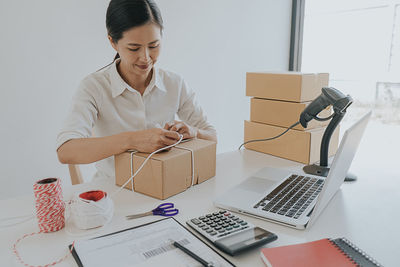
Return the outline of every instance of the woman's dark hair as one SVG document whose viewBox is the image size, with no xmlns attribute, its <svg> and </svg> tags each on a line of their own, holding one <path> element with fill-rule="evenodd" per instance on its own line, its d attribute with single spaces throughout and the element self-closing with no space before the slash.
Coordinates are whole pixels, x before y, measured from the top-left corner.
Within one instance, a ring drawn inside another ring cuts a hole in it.
<svg viewBox="0 0 400 267">
<path fill-rule="evenodd" d="M 146 24 L 150 22 L 154 23 L 159 26 L 162 32 L 163 27 L 163 23 L 160 11 L 156 4 L 153 0 L 111 0 L 108 7 L 106 15 L 106 27 L 109 35 L 116 44 L 122 37 L 124 32 L 134 27 L 141 26 Z M 119 57 L 118 52 L 114 60 Z"/>
</svg>

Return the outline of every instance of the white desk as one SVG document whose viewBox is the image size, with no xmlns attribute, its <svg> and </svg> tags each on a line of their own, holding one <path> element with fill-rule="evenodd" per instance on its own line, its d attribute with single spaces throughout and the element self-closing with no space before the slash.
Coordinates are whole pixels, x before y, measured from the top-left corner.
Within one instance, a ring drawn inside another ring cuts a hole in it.
<svg viewBox="0 0 400 267">
<path fill-rule="evenodd" d="M 385 266 L 398 266 L 398 253 L 400 249 L 400 237 L 398 228 L 400 195 L 398 188 L 399 183 L 395 174 L 384 170 L 385 176 L 381 175 L 379 168 L 372 166 L 373 158 L 362 156 L 363 149 L 360 149 L 361 156 L 356 158 L 352 170 L 359 175 L 359 180 L 354 183 L 344 184 L 312 227 L 307 230 L 297 230 L 242 215 L 239 215 L 254 224 L 278 234 L 278 240 L 265 246 L 270 247 L 316 240 L 327 237 L 346 237 Z M 236 184 L 260 168 L 267 166 L 299 168 L 299 164 L 252 151 L 236 151 L 217 155 L 217 176 L 167 200 L 174 203 L 181 210 L 176 219 L 183 223 L 187 220 L 216 210 L 212 203 L 212 199 L 227 188 Z M 28 262 L 35 265 L 49 263 L 65 254 L 67 245 L 75 239 L 86 238 L 90 237 L 74 237 L 67 234 L 64 229 L 58 232 L 46 234 L 25 239 L 19 247 L 22 257 Z M 114 199 L 116 211 L 111 223 L 95 235 L 99 235 L 134 226 L 161 218 L 153 216 L 130 221 L 124 219 L 125 215 L 147 211 L 162 202 L 144 195 L 126 190 L 122 190 Z M 16 239 L 26 233 L 37 231 L 36 219 L 31 221 L 0 230 L 0 266 L 19 266 L 12 252 L 11 248 Z M 33 195 L 1 201 L 0 206 L 3 216 L 14 216 L 24 214 L 33 213 Z M 236 257 L 227 256 L 233 263 L 239 266 L 264 266 L 259 255 L 259 249 Z M 64 196 L 67 200 L 72 192 L 81 192 L 91 189 L 101 189 L 112 193 L 116 188 L 112 183 L 103 183 L 98 185 L 86 184 L 64 188 Z M 76 266 L 75 260 L 70 255 L 67 260 L 56 266 Z M 358 164 L 360 160 L 367 161 L 362 164 Z"/>
</svg>

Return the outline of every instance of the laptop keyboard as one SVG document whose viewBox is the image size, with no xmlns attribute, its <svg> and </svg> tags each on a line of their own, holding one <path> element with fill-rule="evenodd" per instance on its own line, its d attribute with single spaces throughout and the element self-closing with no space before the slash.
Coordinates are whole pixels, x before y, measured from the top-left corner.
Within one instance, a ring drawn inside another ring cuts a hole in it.
<svg viewBox="0 0 400 267">
<path fill-rule="evenodd" d="M 285 180 L 271 192 L 257 203 L 253 208 L 258 208 L 262 207 L 262 210 L 297 219 L 301 216 L 301 215 L 311 203 L 318 195 L 322 189 L 324 181 L 325 180 L 303 176 L 292 175 Z"/>
</svg>

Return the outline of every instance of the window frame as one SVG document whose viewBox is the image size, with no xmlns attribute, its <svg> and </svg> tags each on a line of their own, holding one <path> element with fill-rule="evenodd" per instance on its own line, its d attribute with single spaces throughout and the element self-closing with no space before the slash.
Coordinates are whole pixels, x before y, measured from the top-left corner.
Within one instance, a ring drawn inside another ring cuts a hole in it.
<svg viewBox="0 0 400 267">
<path fill-rule="evenodd" d="M 303 34 L 304 23 L 305 9 L 305 0 L 292 0 L 292 6 L 291 27 L 290 40 L 289 63 L 289 71 L 301 71 L 302 56 Z"/>
</svg>

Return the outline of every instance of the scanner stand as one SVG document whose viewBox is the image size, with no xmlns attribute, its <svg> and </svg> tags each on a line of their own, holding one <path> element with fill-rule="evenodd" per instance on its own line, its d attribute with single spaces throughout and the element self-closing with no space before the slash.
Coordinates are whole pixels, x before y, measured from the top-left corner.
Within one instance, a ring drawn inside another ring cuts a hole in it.
<svg viewBox="0 0 400 267">
<path fill-rule="evenodd" d="M 308 165 L 303 167 L 303 171 L 308 174 L 312 174 L 313 175 L 327 177 L 328 174 L 330 169 L 329 167 L 324 167 L 319 165 L 313 164 L 312 165 Z M 355 174 L 348 172 L 344 180 L 346 182 L 350 182 L 355 181 L 357 180 L 357 176 Z"/>
<path fill-rule="evenodd" d="M 339 112 L 335 111 L 335 113 L 332 119 L 327 127 L 325 131 L 321 142 L 320 155 L 320 165 L 313 164 L 304 166 L 303 169 L 304 173 L 320 176 L 327 177 L 329 172 L 328 159 L 328 152 L 330 140 L 333 133 L 335 129 L 340 122 L 344 116 L 346 112 L 345 111 Z M 357 176 L 353 174 L 349 173 L 346 176 L 344 181 L 357 181 Z"/>
</svg>

